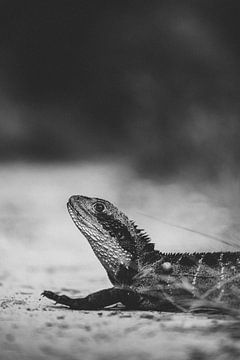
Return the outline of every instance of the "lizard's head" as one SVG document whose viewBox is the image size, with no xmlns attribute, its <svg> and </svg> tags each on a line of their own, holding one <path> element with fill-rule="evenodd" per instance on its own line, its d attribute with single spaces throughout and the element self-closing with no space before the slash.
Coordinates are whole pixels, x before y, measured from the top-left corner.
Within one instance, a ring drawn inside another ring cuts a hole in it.
<svg viewBox="0 0 240 360">
<path fill-rule="evenodd" d="M 87 239 L 100 261 L 107 271 L 112 282 L 121 282 L 123 278 L 130 282 L 130 278 L 135 274 L 137 270 L 136 260 L 137 254 L 136 243 L 137 231 L 135 225 L 121 212 L 112 204 L 105 200 L 97 198 L 91 198 L 84 196 L 75 195 L 70 197 L 67 206 L 70 215 L 75 224 Z"/>
</svg>

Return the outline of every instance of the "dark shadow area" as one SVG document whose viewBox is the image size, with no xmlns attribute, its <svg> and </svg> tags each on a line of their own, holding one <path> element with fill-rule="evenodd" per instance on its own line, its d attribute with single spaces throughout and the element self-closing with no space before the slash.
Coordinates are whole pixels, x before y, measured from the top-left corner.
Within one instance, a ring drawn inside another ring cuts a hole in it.
<svg viewBox="0 0 240 360">
<path fill-rule="evenodd" d="M 145 175 L 174 175 L 185 172 L 213 178 L 224 172 L 237 173 L 240 156 L 239 87 L 239 71 L 240 51 L 239 42 L 240 22 L 240 7 L 238 1 L 227 0 L 199 1 L 73 1 L 1 1 L 0 10 L 0 160 L 77 160 L 108 156 L 125 158 L 130 161 Z"/>
</svg>

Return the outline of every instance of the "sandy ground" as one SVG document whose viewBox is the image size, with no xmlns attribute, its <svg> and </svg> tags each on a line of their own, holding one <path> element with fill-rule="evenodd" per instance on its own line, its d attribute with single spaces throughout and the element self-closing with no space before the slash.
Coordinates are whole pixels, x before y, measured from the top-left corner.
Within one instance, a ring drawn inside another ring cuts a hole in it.
<svg viewBox="0 0 240 360">
<path fill-rule="evenodd" d="M 0 181 L 0 267 L 0 359 L 135 359 L 197 359 L 240 359 L 240 321 L 227 317 L 151 312 L 131 312 L 113 309 L 98 311 L 72 311 L 60 306 L 56 306 L 46 299 L 40 297 L 42 290 L 46 289 L 60 292 L 72 296 L 84 296 L 90 292 L 111 286 L 105 273 L 86 241 L 74 226 L 67 213 L 65 203 L 71 194 L 82 194 L 106 198 L 112 201 L 124 210 L 142 226 L 146 228 L 156 243 L 157 248 L 171 251 L 175 250 L 180 251 L 217 250 L 227 248 L 225 244 L 166 225 L 161 220 L 185 226 L 236 242 L 240 222 L 236 215 L 239 211 L 239 188 L 236 182 L 223 181 L 217 185 L 201 184 L 193 188 L 183 182 L 162 185 L 137 178 L 133 172 L 123 166 L 109 163 L 97 164 L 85 164 L 77 165 L 2 165 Z M 152 219 L 153 214 L 158 220 Z"/>
</svg>

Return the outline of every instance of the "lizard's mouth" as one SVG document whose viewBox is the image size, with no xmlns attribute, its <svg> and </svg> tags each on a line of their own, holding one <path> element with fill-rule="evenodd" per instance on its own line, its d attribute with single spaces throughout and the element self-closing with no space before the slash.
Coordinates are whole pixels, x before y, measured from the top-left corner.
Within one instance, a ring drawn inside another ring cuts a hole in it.
<svg viewBox="0 0 240 360">
<path fill-rule="evenodd" d="M 70 215 L 73 221 L 77 227 L 80 227 L 81 224 L 88 225 L 88 223 L 85 219 L 82 213 L 79 212 L 72 204 L 70 200 L 69 200 L 67 204 L 67 208 Z"/>
<path fill-rule="evenodd" d="M 71 197 L 67 203 L 67 208 L 71 217 L 74 219 L 75 218 L 79 219 L 79 221 L 82 220 L 86 220 L 88 215 L 86 211 L 82 207 L 78 206 L 79 209 L 77 209 L 73 202 L 72 203 Z"/>
<path fill-rule="evenodd" d="M 85 227 L 102 233 L 101 229 L 98 228 L 92 223 L 89 215 L 85 209 L 81 208 L 79 210 L 75 208 L 70 199 L 67 203 L 67 208 L 70 215 L 73 221 L 80 231 L 83 231 Z"/>
</svg>

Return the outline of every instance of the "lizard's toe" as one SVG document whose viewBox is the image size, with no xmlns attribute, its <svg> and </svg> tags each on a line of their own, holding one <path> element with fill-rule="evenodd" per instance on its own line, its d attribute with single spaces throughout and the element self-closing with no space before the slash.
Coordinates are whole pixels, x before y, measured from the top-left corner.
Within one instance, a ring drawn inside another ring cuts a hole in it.
<svg viewBox="0 0 240 360">
<path fill-rule="evenodd" d="M 55 300 L 56 298 L 56 296 L 59 296 L 57 294 L 51 291 L 46 290 L 42 292 L 41 295 L 42 296 L 47 297 L 49 299 Z"/>
<path fill-rule="evenodd" d="M 64 295 L 59 295 L 51 291 L 45 290 L 41 295 L 48 298 L 48 299 L 52 300 L 56 302 L 56 304 L 61 304 L 65 305 L 70 306 L 71 300 L 68 296 Z"/>
</svg>

